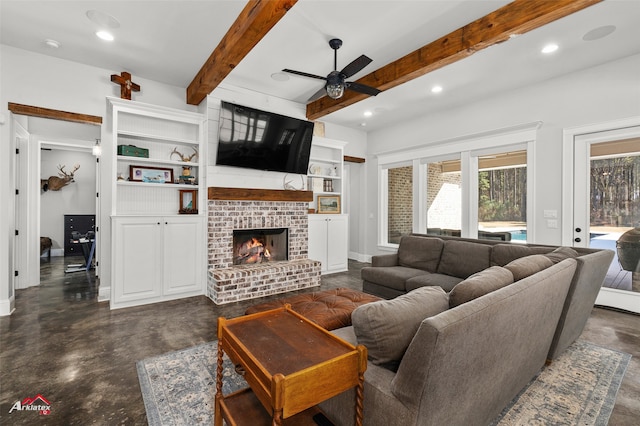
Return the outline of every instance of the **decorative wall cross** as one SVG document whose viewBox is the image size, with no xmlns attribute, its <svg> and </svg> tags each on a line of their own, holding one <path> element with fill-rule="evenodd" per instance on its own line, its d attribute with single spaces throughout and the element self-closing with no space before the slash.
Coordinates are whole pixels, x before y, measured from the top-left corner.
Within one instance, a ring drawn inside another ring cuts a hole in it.
<svg viewBox="0 0 640 426">
<path fill-rule="evenodd" d="M 113 74 L 111 76 L 111 81 L 121 86 L 121 98 L 124 99 L 131 100 L 131 92 L 132 90 L 137 92 L 140 91 L 140 86 L 137 84 L 132 82 L 131 78 L 131 74 L 127 72 L 121 72 L 121 75 Z"/>
</svg>

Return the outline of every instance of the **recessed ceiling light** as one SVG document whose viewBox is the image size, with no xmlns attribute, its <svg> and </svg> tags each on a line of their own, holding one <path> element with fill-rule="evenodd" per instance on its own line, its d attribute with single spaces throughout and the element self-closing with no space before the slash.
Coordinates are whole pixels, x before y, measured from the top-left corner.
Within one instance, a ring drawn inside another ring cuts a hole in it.
<svg viewBox="0 0 640 426">
<path fill-rule="evenodd" d="M 363 115 L 366 117 L 370 117 L 374 114 L 373 113 L 372 111 L 367 111 L 369 110 L 365 111 Z"/>
<path fill-rule="evenodd" d="M 285 81 L 289 80 L 289 75 L 285 73 L 281 72 L 277 72 L 272 74 L 271 73 L 271 78 L 276 81 Z"/>
<path fill-rule="evenodd" d="M 60 47 L 60 43 L 58 41 L 51 39 L 46 39 L 45 41 L 44 39 L 44 44 L 48 47 L 54 49 L 56 49 Z"/>
<path fill-rule="evenodd" d="M 608 25 L 606 26 L 602 26 L 594 29 L 586 33 L 583 37 L 583 41 L 592 41 L 606 37 L 612 33 L 616 30 L 616 26 L 612 25 Z"/>
<path fill-rule="evenodd" d="M 559 47 L 558 45 L 554 43 L 551 43 L 546 45 L 542 48 L 541 52 L 545 54 L 549 54 L 555 52 Z"/>
<path fill-rule="evenodd" d="M 90 10 L 86 12 L 87 18 L 94 23 L 98 25 L 99 28 L 104 28 L 115 29 L 120 27 L 120 24 L 118 20 L 112 16 L 100 11 L 96 10 Z"/>
<path fill-rule="evenodd" d="M 110 33 L 106 31 L 101 30 L 96 32 L 96 36 L 97 36 L 101 39 L 107 41 L 112 41 L 114 40 L 114 36 Z"/>
<path fill-rule="evenodd" d="M 439 93 L 443 91 L 443 90 L 442 86 L 436 85 L 432 87 L 431 90 L 432 93 Z"/>
<path fill-rule="evenodd" d="M 366 122 L 363 122 L 361 123 L 360 124 L 361 127 L 366 127 Z"/>
</svg>

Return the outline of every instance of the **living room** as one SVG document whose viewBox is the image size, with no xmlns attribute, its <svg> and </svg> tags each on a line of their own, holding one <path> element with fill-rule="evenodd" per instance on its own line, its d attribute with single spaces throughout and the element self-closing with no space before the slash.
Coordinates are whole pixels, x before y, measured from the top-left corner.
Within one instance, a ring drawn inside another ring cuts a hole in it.
<svg viewBox="0 0 640 426">
<path fill-rule="evenodd" d="M 636 126 L 639 113 L 638 74 L 640 59 L 637 51 L 628 56 L 507 91 L 499 92 L 487 98 L 472 101 L 465 105 L 433 111 L 397 125 L 386 124 L 368 131 L 323 120 L 326 138 L 345 141 L 344 155 L 366 159 L 366 163 L 348 165 L 351 191 L 345 209 L 350 215 L 349 248 L 350 257 L 361 262 L 369 261 L 372 256 L 394 250 L 384 240 L 381 176 L 390 165 L 407 164 L 417 158 L 432 158 L 450 155 L 455 150 L 470 156 L 480 148 L 524 146 L 534 140 L 534 147 L 528 151 L 533 176 L 528 227 L 530 242 L 568 245 L 574 238 L 567 204 L 566 169 L 567 153 L 564 140 L 566 135 L 601 131 Z M 122 70 L 82 64 L 2 44 L 2 88 L 1 101 L 3 118 L 2 140 L 11 140 L 7 106 L 9 102 L 108 117 L 106 97 L 119 97 L 121 88 L 109 81 L 109 76 Z M 305 104 L 286 101 L 280 98 L 253 92 L 223 83 L 208 96 L 207 101 L 231 100 L 244 105 L 301 118 L 305 117 Z M 133 80 L 143 88 L 132 96 L 138 102 L 207 114 L 206 102 L 199 107 L 184 104 L 185 89 L 133 74 Z M 243 172 L 222 173 L 212 164 L 207 164 L 206 186 L 282 189 L 283 175 L 275 173 Z M 3 244 L 0 250 L 3 279 L 0 290 L 3 314 L 22 309 L 18 300 L 11 301 L 14 277 L 9 262 L 10 244 Z M 0 167 L 8 172 L 11 168 L 9 144 L 3 144 Z M 0 218 L 2 234 L 9 235 L 11 213 L 4 209 Z M 559 227 L 550 227 L 545 213 L 549 210 L 558 212 Z M 7 177 L 0 188 L 3 199 L 11 198 L 12 190 Z M 477 225 L 468 217 L 463 228 L 469 235 Z M 26 279 L 16 287 L 17 291 L 38 283 Z M 103 246 L 102 253 L 111 253 L 111 247 Z M 465 67 L 463 60 L 451 67 Z M 207 330 L 208 341 L 212 339 L 211 330 Z M 351 59 L 351 55 L 344 55 L 344 61 Z M 376 126 L 367 122 L 370 130 Z M 329 55 L 328 51 L 315 52 Z M 139 307 L 141 316 L 145 309 Z"/>
</svg>

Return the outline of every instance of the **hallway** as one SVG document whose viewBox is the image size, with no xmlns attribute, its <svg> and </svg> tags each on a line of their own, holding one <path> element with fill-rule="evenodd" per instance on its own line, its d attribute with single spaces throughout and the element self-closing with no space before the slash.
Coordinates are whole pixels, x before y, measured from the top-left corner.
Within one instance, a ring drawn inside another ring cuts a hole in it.
<svg viewBox="0 0 640 426">
<path fill-rule="evenodd" d="M 217 306 L 202 296 L 138 307 L 111 311 L 107 303 L 96 303 L 97 283 L 84 272 L 64 274 L 64 266 L 70 259 L 53 258 L 50 264 L 44 261 L 41 286 L 17 291 L 16 300 L 17 311 L 11 316 L 0 318 L 0 374 L 2 378 L 0 393 L 0 423 L 14 425 L 41 424 L 58 425 L 142 425 L 147 423 L 135 365 L 136 361 L 153 356 L 215 340 L 217 318 L 241 316 L 248 306 L 283 295 Z M 633 356 L 621 387 L 611 419 L 610 425 L 636 425 L 640 416 L 640 316 L 595 308 L 582 338 L 590 342 L 629 353 Z M 350 261 L 348 272 L 323 276 L 321 289 L 344 287 L 361 289 L 360 269 L 367 264 Z M 51 403 L 51 416 L 39 418 L 34 412 L 9 412 L 14 402 L 40 394 Z"/>
</svg>

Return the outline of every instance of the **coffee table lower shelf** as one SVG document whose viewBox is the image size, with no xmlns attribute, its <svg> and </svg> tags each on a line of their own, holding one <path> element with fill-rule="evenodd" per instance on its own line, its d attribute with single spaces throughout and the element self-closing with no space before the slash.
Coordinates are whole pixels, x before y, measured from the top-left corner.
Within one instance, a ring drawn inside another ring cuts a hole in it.
<svg viewBox="0 0 640 426">
<path fill-rule="evenodd" d="M 221 414 L 226 423 L 230 426 L 240 426 L 244 425 L 261 426 L 272 426 L 272 418 L 257 398 L 254 393 L 250 388 L 245 388 L 225 396 L 220 402 Z M 331 423 L 319 423 L 314 420 L 314 416 L 320 415 L 326 419 L 319 407 L 315 406 L 283 420 L 283 426 L 318 426 L 319 424 L 326 425 Z"/>
</svg>

